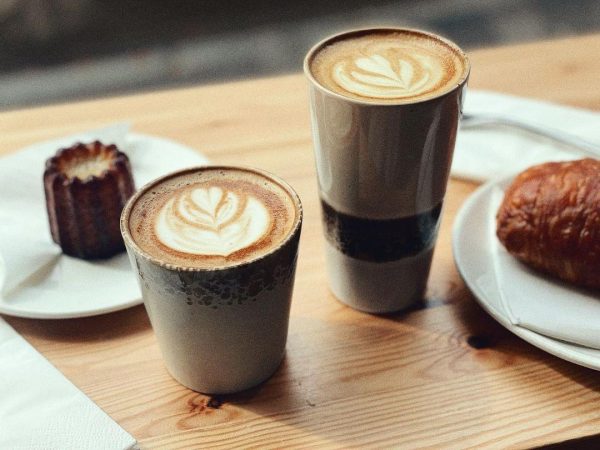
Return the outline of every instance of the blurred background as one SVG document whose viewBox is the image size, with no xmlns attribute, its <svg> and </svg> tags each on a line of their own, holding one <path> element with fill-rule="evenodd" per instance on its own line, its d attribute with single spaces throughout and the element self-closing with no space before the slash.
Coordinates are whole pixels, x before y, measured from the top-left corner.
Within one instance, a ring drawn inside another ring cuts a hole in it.
<svg viewBox="0 0 600 450">
<path fill-rule="evenodd" d="M 300 71 L 304 54 L 317 40 L 342 29 L 373 25 L 401 25 L 428 29 L 449 37 L 467 50 L 485 46 L 492 46 L 600 31 L 600 0 L 395 0 L 305 0 L 294 2 L 267 0 L 244 1 L 240 0 L 0 0 L 0 109 L 12 109 L 27 106 L 193 84 L 217 82 Z"/>
</svg>

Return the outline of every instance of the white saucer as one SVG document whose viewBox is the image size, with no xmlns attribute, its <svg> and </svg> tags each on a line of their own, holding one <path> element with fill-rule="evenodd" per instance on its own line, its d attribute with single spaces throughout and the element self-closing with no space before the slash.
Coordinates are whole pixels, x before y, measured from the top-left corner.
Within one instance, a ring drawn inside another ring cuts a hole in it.
<svg viewBox="0 0 600 450">
<path fill-rule="evenodd" d="M 503 189 L 512 181 L 513 176 L 497 181 L 490 182 L 482 186 L 468 198 L 457 215 L 453 230 L 453 246 L 454 260 L 463 279 L 479 303 L 489 314 L 510 331 L 535 346 L 562 359 L 593 369 L 600 370 L 600 351 L 547 337 L 511 323 L 500 298 L 497 279 L 494 268 L 494 262 L 495 255 L 492 249 L 494 232 L 491 228 L 494 222 L 489 215 L 496 213 L 489 207 L 493 192 L 499 187 Z"/>
<path fill-rule="evenodd" d="M 105 261 L 87 261 L 63 255 L 57 246 L 54 260 L 27 280 L 27 284 L 5 298 L 0 295 L 0 313 L 27 318 L 54 319 L 61 319 L 91 316 L 115 311 L 141 304 L 141 293 L 125 252 Z M 163 138 L 133 133 L 128 133 L 125 142 L 125 150 L 129 157 L 135 182 L 138 188 L 155 178 L 178 169 L 207 163 L 207 159 L 193 149 Z M 45 142 L 28 148 L 26 153 L 40 151 L 39 172 L 41 177 L 49 143 Z M 44 207 L 44 205 L 24 206 L 39 208 L 41 217 L 47 222 Z M 19 153 L 10 158 L 20 158 Z"/>
</svg>

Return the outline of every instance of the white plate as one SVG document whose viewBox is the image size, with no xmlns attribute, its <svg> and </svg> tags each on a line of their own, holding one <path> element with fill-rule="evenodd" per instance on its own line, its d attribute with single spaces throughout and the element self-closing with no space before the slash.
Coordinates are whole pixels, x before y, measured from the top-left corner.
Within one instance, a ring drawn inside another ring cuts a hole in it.
<svg viewBox="0 0 600 450">
<path fill-rule="evenodd" d="M 141 296 L 138 285 L 129 263 L 126 252 L 104 261 L 87 261 L 62 255 L 58 249 L 55 259 L 43 269 L 27 280 L 27 284 L 6 298 L 0 297 L 0 313 L 27 318 L 61 319 L 91 316 L 116 311 L 140 304 Z M 206 159 L 193 149 L 163 138 L 133 133 L 129 133 L 126 137 L 124 148 L 129 157 L 136 186 L 140 187 L 156 177 L 181 168 L 208 163 Z M 41 175 L 49 143 L 45 142 L 28 148 L 24 153 L 39 152 L 40 160 L 39 171 Z M 43 211 L 44 205 L 31 206 Z M 47 222 L 44 212 L 39 215 Z M 9 156 L 18 158 L 19 154 Z"/>
<path fill-rule="evenodd" d="M 498 287 L 498 282 L 494 268 L 494 262 L 495 254 L 492 250 L 494 232 L 491 228 L 495 221 L 490 217 L 496 212 L 489 207 L 494 191 L 499 188 L 504 189 L 512 180 L 512 176 L 501 180 L 490 182 L 482 186 L 468 198 L 457 215 L 453 230 L 453 249 L 454 257 L 459 273 L 482 307 L 502 325 L 515 334 L 533 345 L 558 357 L 577 364 L 594 369 L 600 370 L 600 351 L 564 342 L 541 335 L 527 329 L 512 324 L 503 306 Z"/>
</svg>

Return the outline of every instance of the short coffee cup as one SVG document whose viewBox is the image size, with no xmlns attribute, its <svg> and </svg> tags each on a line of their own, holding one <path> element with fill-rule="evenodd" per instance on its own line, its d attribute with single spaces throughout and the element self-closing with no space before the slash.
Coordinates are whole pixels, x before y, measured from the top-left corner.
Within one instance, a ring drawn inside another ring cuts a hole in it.
<svg viewBox="0 0 600 450">
<path fill-rule="evenodd" d="M 160 178 L 141 188 L 127 203 L 121 217 L 121 229 L 132 266 L 138 278 L 144 302 L 168 371 L 177 381 L 195 391 L 212 394 L 224 394 L 245 390 L 261 383 L 275 372 L 284 357 L 302 217 L 302 207 L 299 197 L 287 183 L 273 175 L 258 169 L 220 166 L 207 166 L 183 170 Z"/>
</svg>

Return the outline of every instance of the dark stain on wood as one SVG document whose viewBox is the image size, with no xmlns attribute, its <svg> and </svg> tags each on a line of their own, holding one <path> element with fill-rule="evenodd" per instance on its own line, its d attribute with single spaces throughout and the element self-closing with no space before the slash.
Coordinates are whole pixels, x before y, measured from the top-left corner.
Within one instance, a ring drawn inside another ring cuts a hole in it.
<svg viewBox="0 0 600 450">
<path fill-rule="evenodd" d="M 490 337 L 483 335 L 472 335 L 467 338 L 467 344 L 471 347 L 478 350 L 493 347 L 493 341 Z"/>
<path fill-rule="evenodd" d="M 215 396 L 210 398 L 209 398 L 206 404 L 207 407 L 213 409 L 219 409 L 223 404 L 223 400 L 219 397 Z"/>
</svg>

